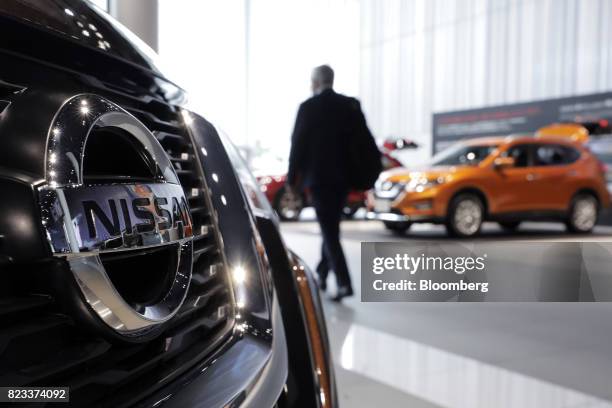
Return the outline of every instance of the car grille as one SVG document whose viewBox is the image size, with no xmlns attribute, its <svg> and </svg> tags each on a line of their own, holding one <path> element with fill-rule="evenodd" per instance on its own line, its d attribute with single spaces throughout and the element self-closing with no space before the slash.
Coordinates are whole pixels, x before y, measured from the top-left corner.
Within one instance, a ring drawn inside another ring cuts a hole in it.
<svg viewBox="0 0 612 408">
<path fill-rule="evenodd" d="M 189 314 L 197 312 L 206 306 L 207 299 L 217 294 L 222 294 L 224 300 L 218 310 L 220 317 L 227 318 L 231 309 L 231 299 L 223 263 L 220 240 L 216 236 L 216 227 L 215 214 L 205 184 L 190 137 L 178 121 L 178 115 L 173 114 L 173 120 L 164 121 L 149 112 L 132 108 L 126 109 L 144 123 L 154 134 L 168 155 L 174 166 L 188 201 L 193 221 L 194 233 L 193 260 L 194 264 L 190 290 L 186 300 L 178 316 L 178 320 Z"/>
<path fill-rule="evenodd" d="M 27 265 L 13 263 L 0 257 L 0 386 L 69 386 L 71 403 L 75 406 L 121 406 L 131 404 L 176 378 L 186 370 L 203 361 L 222 345 L 232 333 L 233 311 L 231 292 L 225 268 L 213 210 L 190 137 L 181 123 L 180 116 L 175 108 L 155 99 L 146 101 L 105 88 L 101 94 L 121 105 L 144 123 L 156 136 L 171 159 L 188 199 L 194 224 L 194 243 L 193 274 L 188 295 L 182 307 L 161 335 L 147 343 L 131 344 L 111 343 L 73 319 L 58 294 L 70 279 L 65 260 L 52 259 Z"/>
</svg>

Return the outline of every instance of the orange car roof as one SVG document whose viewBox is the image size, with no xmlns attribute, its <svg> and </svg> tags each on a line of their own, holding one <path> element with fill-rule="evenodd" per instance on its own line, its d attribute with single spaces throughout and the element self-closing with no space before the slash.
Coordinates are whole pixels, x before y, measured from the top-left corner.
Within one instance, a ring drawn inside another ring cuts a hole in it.
<svg viewBox="0 0 612 408">
<path fill-rule="evenodd" d="M 585 127 L 579 124 L 571 123 L 556 123 L 539 129 L 535 135 L 539 138 L 564 138 L 579 142 L 586 142 L 589 138 L 589 132 Z"/>
<path fill-rule="evenodd" d="M 504 143 L 506 140 L 506 136 L 491 136 L 487 137 L 482 137 L 470 139 L 463 140 L 462 142 L 468 145 L 498 145 Z"/>
<path fill-rule="evenodd" d="M 501 145 L 507 143 L 511 141 L 522 139 L 529 140 L 533 140 L 533 134 L 523 133 L 521 134 L 515 134 L 500 136 L 489 136 L 463 140 L 462 142 L 468 145 Z"/>
<path fill-rule="evenodd" d="M 478 145 L 497 146 L 516 141 L 531 143 L 535 142 L 544 143 L 563 143 L 573 145 L 579 145 L 583 144 L 582 142 L 568 137 L 558 136 L 558 137 L 550 135 L 543 137 L 528 133 L 524 133 L 520 134 L 513 134 L 505 136 L 492 136 L 467 139 L 460 142 L 469 145 Z"/>
</svg>

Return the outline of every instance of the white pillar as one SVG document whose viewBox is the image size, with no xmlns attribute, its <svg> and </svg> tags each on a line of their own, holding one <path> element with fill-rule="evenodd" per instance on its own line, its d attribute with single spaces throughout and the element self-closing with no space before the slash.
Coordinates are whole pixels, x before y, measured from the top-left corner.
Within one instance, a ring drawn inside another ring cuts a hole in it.
<svg viewBox="0 0 612 408">
<path fill-rule="evenodd" d="M 158 52 L 158 0 L 109 0 L 109 13 L 139 37 L 152 48 Z"/>
</svg>

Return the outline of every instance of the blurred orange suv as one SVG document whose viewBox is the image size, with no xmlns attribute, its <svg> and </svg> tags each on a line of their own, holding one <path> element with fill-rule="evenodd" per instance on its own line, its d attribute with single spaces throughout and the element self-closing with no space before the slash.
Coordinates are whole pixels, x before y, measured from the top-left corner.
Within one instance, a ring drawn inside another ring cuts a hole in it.
<svg viewBox="0 0 612 408">
<path fill-rule="evenodd" d="M 373 191 L 369 192 L 367 201 L 369 218 L 382 220 L 387 228 L 394 231 L 406 231 L 413 222 L 429 222 L 445 224 L 449 233 L 454 236 L 469 237 L 478 234 L 484 220 L 496 221 L 506 230 L 515 230 L 523 220 L 561 221 L 565 223 L 569 231 L 585 233 L 591 231 L 596 224 L 599 211 L 608 206 L 610 199 L 606 186 L 604 168 L 598 160 L 581 142 L 559 137 L 508 136 L 502 137 L 473 139 L 453 145 L 433 157 L 429 165 L 421 169 L 399 168 L 382 173 Z"/>
</svg>

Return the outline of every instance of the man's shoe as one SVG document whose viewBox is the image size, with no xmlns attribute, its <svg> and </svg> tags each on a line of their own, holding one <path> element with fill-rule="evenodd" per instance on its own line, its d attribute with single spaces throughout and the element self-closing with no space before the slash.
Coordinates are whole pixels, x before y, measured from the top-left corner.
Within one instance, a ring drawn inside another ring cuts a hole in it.
<svg viewBox="0 0 612 408">
<path fill-rule="evenodd" d="M 332 297 L 330 300 L 336 302 L 340 302 L 343 298 L 352 296 L 354 294 L 352 288 L 348 286 L 343 286 L 345 287 L 339 287 L 336 296 Z"/>
<path fill-rule="evenodd" d="M 324 280 L 319 277 L 318 279 L 318 283 L 319 289 L 323 292 L 325 292 L 327 289 L 327 285 L 326 280 Z"/>
</svg>

